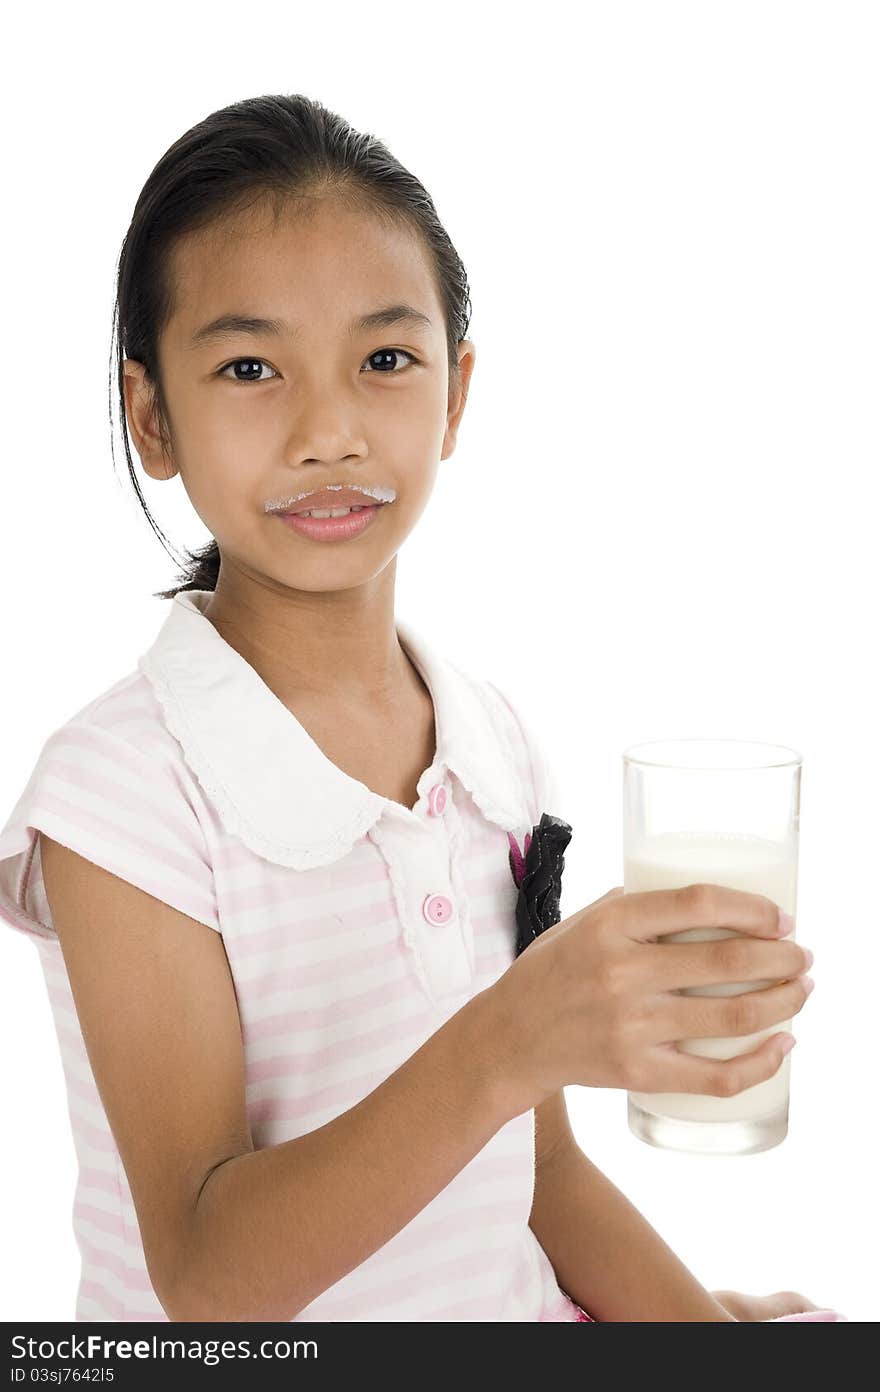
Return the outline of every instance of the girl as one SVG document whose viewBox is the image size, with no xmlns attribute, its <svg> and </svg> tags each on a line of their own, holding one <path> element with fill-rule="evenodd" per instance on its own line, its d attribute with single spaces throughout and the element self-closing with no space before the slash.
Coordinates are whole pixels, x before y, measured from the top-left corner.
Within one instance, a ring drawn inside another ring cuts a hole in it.
<svg viewBox="0 0 880 1392">
<path fill-rule="evenodd" d="M 656 935 L 721 921 L 748 935 L 752 976 L 782 982 L 760 993 L 761 1024 L 789 1020 L 805 1000 L 803 949 L 779 938 L 772 901 L 711 886 L 622 897 L 618 889 L 514 951 L 515 853 L 558 795 L 538 742 L 500 691 L 444 657 L 393 609 L 397 552 L 427 506 L 439 464 L 453 453 L 473 369 L 467 274 L 422 185 L 377 141 L 303 96 L 271 96 L 227 106 L 182 135 L 153 169 L 138 199 L 117 267 L 118 383 L 128 469 L 141 502 L 127 430 L 151 479 L 180 478 L 214 540 L 190 559 L 156 639 L 131 671 L 51 734 L 0 838 L 0 913 L 38 945 L 58 1028 L 79 1168 L 73 1221 L 82 1261 L 76 1320 L 506 1321 L 771 1319 L 818 1308 L 794 1292 L 764 1299 L 706 1291 L 576 1145 L 565 1114 L 564 1084 L 733 1093 L 776 1072 L 785 1033 L 726 1063 L 684 1055 L 668 1042 L 699 1032 L 677 987 L 744 976 L 718 963 L 715 944 L 651 946 Z M 732 1034 L 724 996 L 698 1006 L 713 1035 Z"/>
</svg>

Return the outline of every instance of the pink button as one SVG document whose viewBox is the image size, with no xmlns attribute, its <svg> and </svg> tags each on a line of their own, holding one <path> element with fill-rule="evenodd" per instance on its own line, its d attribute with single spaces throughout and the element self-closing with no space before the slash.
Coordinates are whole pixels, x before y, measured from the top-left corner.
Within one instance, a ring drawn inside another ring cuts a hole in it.
<svg viewBox="0 0 880 1392">
<path fill-rule="evenodd" d="M 452 917 L 453 907 L 451 900 L 443 895 L 435 894 L 426 896 L 422 908 L 423 915 L 427 922 L 433 925 L 445 924 Z"/>
<path fill-rule="evenodd" d="M 446 804 L 447 796 L 445 786 L 441 783 L 436 785 L 431 789 L 428 800 L 429 808 L 429 814 L 434 815 L 442 815 Z"/>
</svg>

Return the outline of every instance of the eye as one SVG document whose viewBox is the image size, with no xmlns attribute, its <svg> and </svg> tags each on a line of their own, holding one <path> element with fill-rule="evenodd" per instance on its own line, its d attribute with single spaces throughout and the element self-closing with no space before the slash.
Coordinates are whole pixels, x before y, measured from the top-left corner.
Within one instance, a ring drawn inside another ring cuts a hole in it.
<svg viewBox="0 0 880 1392">
<path fill-rule="evenodd" d="M 408 358 L 412 364 L 418 363 L 418 359 L 412 353 L 407 350 L 403 350 L 390 348 L 383 348 L 372 353 L 366 360 L 368 362 L 375 358 L 384 357 L 395 355 Z M 385 375 L 401 375 L 393 372 L 383 374 Z"/>
<path fill-rule="evenodd" d="M 239 358 L 226 365 L 218 371 L 217 376 L 224 376 L 230 367 L 236 367 L 241 364 L 245 364 L 249 367 L 254 367 L 269 366 L 264 360 L 249 358 Z M 237 377 L 230 379 L 242 384 L 246 384 L 250 382 L 254 382 L 258 383 L 269 379 L 250 376 L 245 378 Z"/>
<path fill-rule="evenodd" d="M 384 348 L 371 353 L 365 361 L 369 363 L 374 359 L 395 356 L 408 359 L 410 363 L 414 365 L 420 361 L 408 350 Z M 264 360 L 252 358 L 237 358 L 219 369 L 216 375 L 221 377 L 226 375 L 230 368 L 235 368 L 244 363 L 251 368 L 255 367 L 270 366 Z M 244 377 L 236 376 L 228 379 L 233 380 L 242 385 L 250 383 L 259 384 L 270 379 L 252 375 Z M 379 371 L 381 375 L 402 375 L 399 371 L 380 369 L 374 367 L 369 370 L 373 372 Z"/>
</svg>

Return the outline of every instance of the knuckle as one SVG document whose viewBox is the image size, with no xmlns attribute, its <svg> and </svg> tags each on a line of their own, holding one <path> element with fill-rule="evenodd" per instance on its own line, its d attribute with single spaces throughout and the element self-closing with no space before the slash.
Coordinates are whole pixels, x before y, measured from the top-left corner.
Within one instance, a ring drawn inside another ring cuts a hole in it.
<svg viewBox="0 0 880 1392">
<path fill-rule="evenodd" d="M 700 919 L 706 918 L 711 919 L 715 913 L 718 897 L 717 888 L 714 884 L 700 882 L 683 887 L 678 891 L 687 912 Z"/>
<path fill-rule="evenodd" d="M 614 1049 L 619 1062 L 623 1063 L 638 1056 L 645 1031 L 644 1027 L 651 1010 L 630 996 L 621 995 L 610 999 L 606 1015 L 606 1027 L 608 1041 Z"/>
<path fill-rule="evenodd" d="M 762 899 L 764 912 L 763 917 L 763 925 L 768 935 L 772 937 L 776 935 L 777 928 L 779 924 L 780 914 L 780 907 L 772 898 L 765 896 L 758 896 Z"/>
<path fill-rule="evenodd" d="M 736 1035 L 753 1033 L 758 1027 L 760 1022 L 760 1014 L 759 1003 L 755 1000 L 753 995 L 747 993 L 729 998 L 726 1008 L 726 1029 L 728 1033 Z"/>
<path fill-rule="evenodd" d="M 607 1024 L 608 1036 L 608 1042 L 615 1055 L 618 1064 L 624 1066 L 633 1057 L 634 1029 L 633 1019 L 620 1003 L 615 1003 L 610 1011 Z"/>
<path fill-rule="evenodd" d="M 601 901 L 589 909 L 591 930 L 594 940 L 610 949 L 619 938 L 619 918 L 616 900 Z"/>
<path fill-rule="evenodd" d="M 597 970 L 598 983 L 603 993 L 611 997 L 618 998 L 624 994 L 626 988 L 628 973 L 626 964 L 618 954 L 605 954 Z"/>
<path fill-rule="evenodd" d="M 801 1309 L 806 1309 L 812 1304 L 804 1297 L 802 1293 L 795 1291 L 786 1291 L 781 1293 L 785 1299 Z"/>
<path fill-rule="evenodd" d="M 711 1074 L 711 1086 L 710 1090 L 713 1096 L 726 1097 L 735 1095 L 739 1088 L 738 1076 L 733 1068 L 728 1066 L 715 1068 Z"/>
<path fill-rule="evenodd" d="M 737 976 L 746 978 L 750 969 L 748 965 L 749 948 L 750 944 L 744 939 L 732 936 L 719 940 L 716 944 L 714 950 L 714 966 L 724 977 Z"/>
<path fill-rule="evenodd" d="M 618 1022 L 612 1022 L 609 1028 L 605 1046 L 610 1063 L 616 1077 L 620 1079 L 619 1087 L 637 1091 L 641 1090 L 635 1067 L 634 1060 L 625 1031 Z"/>
<path fill-rule="evenodd" d="M 627 922 L 632 911 L 625 895 L 619 895 L 600 902 L 597 910 L 595 931 L 602 936 L 609 942 L 617 943 L 620 939 L 621 932 L 626 930 Z"/>
</svg>

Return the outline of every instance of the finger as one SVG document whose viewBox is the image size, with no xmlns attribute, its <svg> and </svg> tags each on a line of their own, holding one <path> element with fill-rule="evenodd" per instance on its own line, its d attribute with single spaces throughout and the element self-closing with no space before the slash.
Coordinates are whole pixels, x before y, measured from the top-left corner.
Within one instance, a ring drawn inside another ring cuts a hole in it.
<svg viewBox="0 0 880 1392">
<path fill-rule="evenodd" d="M 686 1039 L 739 1037 L 758 1033 L 788 1020 L 801 1011 L 810 993 L 803 975 L 760 990 L 746 992 L 732 996 L 695 996 L 683 997 L 666 994 L 660 999 L 666 1003 L 659 1007 L 652 1022 L 652 1032 L 659 1035 L 661 1043 Z"/>
<path fill-rule="evenodd" d="M 817 1305 L 805 1297 L 800 1293 L 791 1291 L 784 1291 L 775 1293 L 789 1304 L 789 1312 L 796 1313 L 803 1311 L 825 1309 L 830 1307 Z"/>
<path fill-rule="evenodd" d="M 669 991 L 725 984 L 761 981 L 774 984 L 800 975 L 809 969 L 812 959 L 807 956 L 806 949 L 790 938 L 780 941 L 760 940 L 740 934 L 725 934 L 716 941 L 695 943 L 665 940 L 655 944 L 645 944 L 640 952 L 632 954 L 633 969 L 642 973 L 655 989 Z"/>
<path fill-rule="evenodd" d="M 723 1289 L 710 1291 L 711 1296 L 738 1321 L 749 1321 L 749 1305 L 756 1299 L 741 1292 Z"/>
<path fill-rule="evenodd" d="M 684 887 L 627 893 L 615 897 L 607 908 L 616 915 L 625 935 L 635 941 L 648 942 L 665 935 L 700 929 L 728 929 L 759 937 L 780 938 L 779 906 L 767 896 L 709 883 L 696 883 Z"/>
<path fill-rule="evenodd" d="M 804 1312 L 809 1309 L 815 1310 L 820 1308 L 798 1293 L 789 1291 L 779 1291 L 760 1299 L 763 1319 L 776 1319 L 781 1316 Z"/>
<path fill-rule="evenodd" d="M 649 1065 L 647 1070 L 650 1080 L 646 1086 L 636 1086 L 634 1090 L 692 1093 L 715 1096 L 732 1096 L 776 1075 L 784 1060 L 783 1044 L 791 1039 L 789 1032 L 781 1032 L 771 1036 L 755 1049 L 728 1059 L 709 1059 L 682 1051 L 673 1043 L 665 1043 L 648 1050 Z"/>
</svg>

